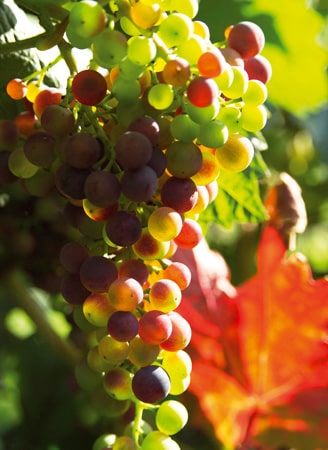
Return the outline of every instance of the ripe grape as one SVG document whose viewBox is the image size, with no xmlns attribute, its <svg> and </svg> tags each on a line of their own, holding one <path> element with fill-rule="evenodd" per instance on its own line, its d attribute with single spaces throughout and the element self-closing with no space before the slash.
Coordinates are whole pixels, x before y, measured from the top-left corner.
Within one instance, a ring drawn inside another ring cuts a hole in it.
<svg viewBox="0 0 328 450">
<path fill-rule="evenodd" d="M 67 274 L 62 277 L 60 289 L 61 293 L 63 297 L 68 303 L 73 304 L 82 304 L 85 300 L 90 294 L 90 292 L 81 282 L 79 274 Z"/>
<path fill-rule="evenodd" d="M 40 121 L 43 129 L 48 133 L 55 137 L 64 136 L 69 134 L 74 130 L 75 121 L 73 113 L 71 109 L 62 106 L 60 105 L 54 104 L 48 106 L 41 115 Z"/>
<path fill-rule="evenodd" d="M 131 18 L 136 25 L 141 28 L 146 29 L 153 27 L 156 24 L 160 17 L 161 13 L 160 5 L 158 3 L 148 4 L 142 1 L 134 3 L 130 10 Z"/>
<path fill-rule="evenodd" d="M 190 102 L 195 106 L 200 107 L 207 107 L 211 105 L 215 100 L 218 96 L 219 93 L 217 85 L 213 79 L 200 76 L 191 80 L 187 88 L 187 97 Z"/>
<path fill-rule="evenodd" d="M 54 88 L 48 88 L 42 90 L 38 92 L 33 101 L 33 109 L 36 116 L 40 119 L 41 116 L 45 109 L 51 105 L 55 105 L 54 104 L 58 105 L 61 103 L 62 99 L 62 93 L 56 89 Z"/>
<path fill-rule="evenodd" d="M 133 244 L 140 238 L 142 226 L 138 218 L 133 213 L 126 211 L 121 210 L 111 214 L 106 223 L 105 228 L 106 234 L 111 241 L 115 244 L 119 246 L 125 247 L 129 246 Z"/>
<path fill-rule="evenodd" d="M 107 329 L 108 333 L 115 339 L 119 341 L 129 341 L 137 335 L 138 331 L 138 321 L 136 317 L 132 312 L 128 311 L 116 311 L 108 318 Z"/>
<path fill-rule="evenodd" d="M 150 140 L 143 134 L 137 131 L 125 131 L 118 139 L 115 145 L 115 152 L 117 161 L 123 169 L 137 169 L 142 167 L 146 165 L 150 159 L 152 154 L 152 145 Z"/>
<path fill-rule="evenodd" d="M 65 197 L 77 200 L 81 200 L 85 198 L 84 188 L 85 180 L 91 172 L 87 169 L 81 169 L 75 168 L 67 164 L 63 164 L 55 171 L 55 183 L 56 187 L 60 194 Z"/>
<path fill-rule="evenodd" d="M 190 342 L 192 333 L 190 325 L 188 321 L 176 311 L 169 311 L 168 314 L 172 322 L 172 332 L 168 339 L 161 343 L 160 346 L 162 349 L 170 351 L 175 352 L 182 350 L 187 347 Z"/>
<path fill-rule="evenodd" d="M 244 68 L 245 64 L 245 63 L 242 57 L 239 52 L 230 47 L 226 47 L 221 49 L 220 50 L 226 61 L 230 66 L 237 66 L 243 68 Z"/>
<path fill-rule="evenodd" d="M 191 272 L 189 268 L 186 264 L 177 261 L 173 261 L 166 267 L 163 273 L 164 278 L 170 279 L 176 283 L 179 287 L 182 290 L 186 289 L 189 285 L 191 281 Z"/>
<path fill-rule="evenodd" d="M 169 249 L 170 245 L 168 241 L 160 241 L 156 239 L 152 236 L 147 228 L 143 228 L 140 238 L 131 246 L 136 256 L 143 260 L 152 260 L 161 259 L 165 257 Z"/>
<path fill-rule="evenodd" d="M 167 61 L 163 69 L 162 74 L 163 79 L 165 82 L 174 86 L 181 87 L 185 85 L 189 79 L 191 74 L 190 66 L 188 61 L 179 57 L 177 57 L 168 61 Z"/>
<path fill-rule="evenodd" d="M 197 189 L 195 183 L 189 178 L 185 178 L 169 177 L 164 183 L 162 187 L 161 193 L 161 197 L 162 203 L 166 206 L 170 207 L 180 213 L 186 212 L 192 208 L 196 203 L 198 195 Z"/>
<path fill-rule="evenodd" d="M 178 247 L 184 249 L 191 249 L 195 247 L 199 243 L 203 237 L 202 229 L 200 225 L 197 221 L 190 218 L 185 218 L 182 228 L 180 232 L 174 240 Z"/>
<path fill-rule="evenodd" d="M 221 147 L 216 150 L 216 156 L 218 160 L 221 167 L 225 170 L 235 172 L 239 172 L 245 170 L 251 162 L 253 158 L 254 154 L 254 149 L 253 145 L 250 140 L 246 137 L 242 135 L 236 134 L 231 134 L 225 144 Z"/>
<path fill-rule="evenodd" d="M 125 259 L 118 268 L 118 276 L 120 277 L 135 278 L 142 286 L 147 281 L 149 273 L 147 265 L 143 261 L 136 259 Z"/>
<path fill-rule="evenodd" d="M 202 165 L 199 171 L 193 176 L 192 175 L 192 180 L 198 185 L 207 185 L 212 182 L 216 180 L 219 175 L 220 167 L 217 159 L 214 154 L 207 151 L 203 151 L 203 156 Z"/>
<path fill-rule="evenodd" d="M 155 419 L 157 428 L 162 432 L 168 435 L 173 435 L 179 432 L 186 424 L 188 420 L 188 412 L 185 406 L 180 402 L 176 400 L 165 400 L 159 407 L 156 413 Z"/>
<path fill-rule="evenodd" d="M 106 94 L 107 90 L 107 85 L 106 80 L 103 75 L 95 70 L 90 69 L 86 69 L 79 72 L 73 78 L 71 87 L 74 98 L 82 104 L 91 106 L 99 104 L 104 98 Z"/>
<path fill-rule="evenodd" d="M 136 202 L 147 202 L 154 195 L 158 185 L 158 180 L 157 175 L 153 169 L 146 165 L 137 169 L 133 170 L 126 170 L 123 175 L 121 179 L 121 185 L 122 193 L 129 199 Z"/>
<path fill-rule="evenodd" d="M 261 28 L 256 24 L 252 22 L 247 21 L 243 21 L 236 24 L 232 27 L 229 33 L 228 38 L 228 46 L 238 51 L 244 60 L 245 59 L 253 57 L 262 51 L 265 43 L 265 39 L 264 34 Z"/>
<path fill-rule="evenodd" d="M 136 132 L 140 133 L 146 137 L 151 143 L 154 147 L 157 144 L 159 136 L 160 130 L 159 126 L 156 120 L 149 116 L 142 116 L 138 117 L 131 122 L 127 130 L 131 132 Z"/>
<path fill-rule="evenodd" d="M 115 205 L 119 198 L 121 190 L 120 184 L 116 176 L 110 172 L 102 171 L 94 171 L 89 174 L 86 179 L 84 184 L 84 188 L 85 196 L 93 205 L 101 207 L 106 207 L 110 206 Z"/>
<path fill-rule="evenodd" d="M 146 342 L 154 345 L 158 345 L 166 340 L 170 335 L 172 331 L 172 323 L 168 315 L 161 311 L 157 310 L 152 310 L 147 312 L 143 315 L 139 321 L 139 327 L 138 331 L 141 338 Z"/>
<path fill-rule="evenodd" d="M 164 369 L 158 366 L 153 365 L 149 365 L 141 368 L 136 372 L 132 380 L 132 389 L 135 396 L 140 400 L 146 403 L 154 403 L 158 402 L 162 400 L 168 395 L 170 388 L 170 381 L 169 377 Z"/>
<path fill-rule="evenodd" d="M 121 277 L 112 282 L 108 289 L 108 293 L 109 299 L 114 308 L 121 311 L 132 311 L 142 302 L 143 298 L 143 291 L 142 287 L 138 281 L 133 278 L 125 278 Z"/>
<path fill-rule="evenodd" d="M 48 133 L 41 131 L 34 133 L 27 138 L 24 144 L 24 152 L 28 160 L 33 164 L 37 166 L 49 168 L 54 161 L 56 157 L 55 150 L 55 141 L 53 137 Z"/>
<path fill-rule="evenodd" d="M 192 143 L 187 143 L 176 141 L 171 144 L 167 149 L 165 154 L 167 163 L 167 169 L 171 174 L 177 178 L 182 178 L 184 179 L 189 178 L 194 175 L 200 170 L 202 163 L 202 153 L 196 144 Z"/>
<path fill-rule="evenodd" d="M 80 132 L 82 133 L 77 133 L 70 136 L 65 140 L 63 151 L 66 162 L 71 166 L 77 169 L 86 169 L 90 168 L 102 157 L 103 153 L 103 149 L 101 144 L 99 140 L 95 137 L 88 133 Z"/>
<path fill-rule="evenodd" d="M 73 242 L 68 242 L 63 245 L 60 250 L 59 257 L 60 261 L 62 265 L 68 272 L 73 273 L 79 273 L 80 268 L 82 264 L 87 258 L 89 256 L 87 248 L 79 242 L 75 242 L 71 241 Z"/>
<path fill-rule="evenodd" d="M 107 291 L 110 286 L 117 278 L 117 269 L 115 264 L 109 259 L 103 256 L 94 255 L 96 256 L 89 256 L 83 263 L 80 268 L 80 277 L 83 284 L 89 291 L 94 292 L 103 292 Z"/>
<path fill-rule="evenodd" d="M 14 78 L 7 83 L 6 87 L 6 91 L 9 96 L 13 99 L 15 100 L 19 100 L 25 97 L 27 92 L 27 86 L 25 82 L 19 78 Z"/>
<path fill-rule="evenodd" d="M 204 77 L 216 78 L 223 72 L 226 66 L 226 62 L 225 58 L 220 49 L 213 47 L 212 49 L 205 52 L 200 56 L 197 62 L 197 66 L 200 74 Z"/>
<path fill-rule="evenodd" d="M 270 62 L 262 55 L 256 55 L 255 57 L 249 58 L 245 60 L 245 69 L 248 75 L 250 80 L 256 79 L 263 83 L 267 83 L 271 79 L 272 73 L 272 68 Z"/>
</svg>

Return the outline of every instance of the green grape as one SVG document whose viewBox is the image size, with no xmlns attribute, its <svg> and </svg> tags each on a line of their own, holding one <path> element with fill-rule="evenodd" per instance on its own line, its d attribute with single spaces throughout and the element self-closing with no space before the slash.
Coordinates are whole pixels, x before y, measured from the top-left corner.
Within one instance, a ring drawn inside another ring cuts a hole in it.
<svg viewBox="0 0 328 450">
<path fill-rule="evenodd" d="M 143 367 L 151 364 L 155 361 L 159 354 L 160 350 L 159 345 L 150 344 L 146 342 L 138 335 L 130 341 L 129 346 L 128 360 L 136 366 Z"/>
<path fill-rule="evenodd" d="M 237 66 L 233 66 L 232 68 L 233 74 L 233 79 L 232 83 L 228 88 L 224 89 L 222 89 L 222 92 L 224 96 L 230 99 L 236 99 L 242 97 L 242 95 L 246 92 L 248 84 L 248 76 L 246 71 L 241 67 Z"/>
<path fill-rule="evenodd" d="M 203 145 L 210 148 L 216 148 L 222 146 L 226 141 L 228 137 L 229 133 L 228 129 L 222 121 L 214 120 L 209 122 L 205 123 L 200 126 L 200 131 L 197 137 L 199 142 Z"/>
<path fill-rule="evenodd" d="M 128 40 L 128 44 L 127 55 L 130 60 L 136 64 L 143 66 L 148 65 L 151 61 L 155 59 L 157 51 L 156 46 L 153 40 L 144 36 L 133 36 Z"/>
<path fill-rule="evenodd" d="M 102 450 L 106 448 L 109 449 L 110 447 L 111 449 L 114 444 L 117 438 L 118 437 L 114 434 L 104 434 L 100 436 L 99 436 L 93 444 L 92 449 L 93 450 Z"/>
<path fill-rule="evenodd" d="M 266 124 L 267 118 L 267 113 L 266 108 L 262 105 L 255 106 L 247 104 L 243 107 L 241 117 L 241 124 L 244 129 L 251 132 L 256 132 L 262 130 Z"/>
<path fill-rule="evenodd" d="M 93 325 L 99 327 L 103 327 L 107 325 L 108 319 L 114 310 L 106 293 L 100 293 L 96 292 L 89 295 L 85 300 L 83 304 L 83 312 L 87 320 Z"/>
<path fill-rule="evenodd" d="M 171 382 L 171 386 L 170 389 L 169 394 L 177 396 L 178 395 L 180 395 L 185 392 L 188 388 L 190 384 L 191 380 L 191 376 L 189 375 L 185 377 L 182 378 L 175 375 L 171 375 L 169 374 Z"/>
<path fill-rule="evenodd" d="M 121 61 L 119 65 L 119 76 L 125 79 L 126 80 L 134 80 L 139 79 L 144 72 L 147 66 L 143 65 L 137 64 L 131 60 L 128 56 L 125 56 Z"/>
<path fill-rule="evenodd" d="M 106 360 L 104 358 L 100 353 L 99 351 L 99 347 L 100 346 L 96 345 L 89 350 L 87 354 L 87 362 L 90 369 L 97 373 L 101 374 L 108 371 L 108 370 L 112 368 L 112 364 Z"/>
<path fill-rule="evenodd" d="M 199 124 L 193 121 L 188 114 L 180 114 L 175 116 L 171 122 L 170 129 L 172 136 L 180 141 L 189 143 L 194 141 L 198 134 L 200 129 Z"/>
<path fill-rule="evenodd" d="M 99 345 L 99 352 L 103 357 L 107 361 L 113 364 L 119 364 L 123 362 L 126 358 L 129 350 L 129 346 L 128 342 L 121 342 L 117 341 L 110 336 L 106 335 L 100 340 Z"/>
<path fill-rule="evenodd" d="M 107 16 L 105 11 L 102 7 L 98 2 L 89 0 L 82 0 L 75 4 L 74 4 L 69 14 L 69 24 L 72 29 L 75 33 L 83 38 L 89 38 L 97 35 L 105 28 L 107 21 Z"/>
<path fill-rule="evenodd" d="M 102 378 L 100 374 L 92 370 L 89 366 L 85 359 L 80 360 L 75 366 L 74 370 L 75 378 L 79 386 L 83 389 L 89 391 L 93 390 L 100 385 Z"/>
<path fill-rule="evenodd" d="M 196 106 L 189 102 L 186 102 L 184 105 L 185 112 L 188 114 L 192 121 L 196 122 L 198 124 L 203 124 L 208 122 L 212 120 L 216 117 L 219 112 L 220 108 L 220 104 L 218 99 L 208 106 L 204 107 L 200 107 Z"/>
<path fill-rule="evenodd" d="M 239 107 L 232 105 L 228 105 L 221 108 L 218 115 L 217 116 L 217 120 L 222 121 L 227 127 L 229 131 L 229 134 L 235 133 L 239 131 L 241 127 L 241 111 Z"/>
<path fill-rule="evenodd" d="M 182 296 L 181 291 L 177 283 L 169 279 L 161 279 L 154 283 L 151 287 L 149 293 L 149 297 L 150 303 L 152 308 L 163 312 L 167 312 L 172 311 L 178 307 L 181 301 Z"/>
<path fill-rule="evenodd" d="M 115 78 L 112 88 L 112 92 L 115 96 L 119 102 L 126 103 L 130 104 L 135 102 L 138 98 L 141 92 L 140 83 L 136 80 L 127 80 L 121 77 Z"/>
<path fill-rule="evenodd" d="M 92 45 L 93 55 L 95 61 L 99 66 L 110 69 L 118 65 L 122 59 L 127 53 L 127 39 L 123 33 L 119 31 L 115 30 L 105 30 L 98 34 L 95 38 Z"/>
<path fill-rule="evenodd" d="M 105 391 L 112 397 L 121 400 L 125 400 L 131 398 L 132 394 L 132 389 L 131 385 L 132 379 L 132 375 L 127 369 L 120 367 L 115 367 L 107 372 L 104 376 L 103 381 Z"/>
<path fill-rule="evenodd" d="M 138 99 L 132 103 L 124 103 L 120 102 L 116 108 L 116 116 L 118 123 L 122 126 L 127 128 L 134 120 L 144 115 L 145 113 L 145 107 L 143 103 L 140 99 Z"/>
<path fill-rule="evenodd" d="M 234 77 L 234 73 L 231 66 L 228 64 L 226 64 L 224 69 L 222 73 L 218 76 L 214 78 L 214 79 L 218 85 L 219 89 L 222 91 L 229 88 L 231 85 L 233 81 Z"/>
<path fill-rule="evenodd" d="M 160 406 L 156 413 L 155 419 L 157 428 L 162 432 L 168 435 L 172 435 L 178 433 L 186 424 L 188 420 L 188 412 L 185 406 L 180 402 L 176 400 L 165 400 Z"/>
<path fill-rule="evenodd" d="M 68 39 L 72 46 L 77 48 L 80 49 L 85 49 L 91 46 L 91 45 L 93 41 L 93 37 L 88 37 L 82 36 L 75 31 L 75 30 L 69 23 L 66 29 L 66 35 Z"/>
<path fill-rule="evenodd" d="M 233 172 L 240 172 L 244 170 L 248 167 L 252 160 L 254 155 L 254 148 L 252 142 L 246 137 L 242 135 L 236 134 L 231 134 L 224 145 L 220 147 L 216 150 L 216 156 L 218 160 L 221 167 L 225 170 Z"/>
<path fill-rule="evenodd" d="M 268 95 L 268 91 L 266 85 L 262 82 L 258 80 L 252 79 L 248 81 L 248 86 L 246 92 L 242 95 L 242 99 L 248 107 L 249 105 L 256 106 L 263 104 L 266 100 Z"/>
<path fill-rule="evenodd" d="M 190 375 L 192 370 L 192 361 L 188 353 L 184 350 L 178 350 L 177 352 L 165 351 L 162 352 L 163 359 L 162 360 L 162 365 L 165 370 L 169 373 L 170 377 L 180 378 L 184 378 Z"/>
<path fill-rule="evenodd" d="M 199 58 L 207 49 L 207 44 L 205 40 L 201 37 L 195 34 L 193 34 L 190 38 L 186 40 L 177 47 L 177 55 L 187 60 L 191 66 L 197 65 Z"/>
<path fill-rule="evenodd" d="M 175 238 L 181 230 L 183 221 L 181 215 L 176 211 L 172 208 L 168 207 L 159 207 L 153 211 L 149 217 L 148 222 L 148 229 L 151 235 L 156 239 L 160 241 L 168 241 Z"/>
<path fill-rule="evenodd" d="M 137 447 L 134 441 L 131 437 L 126 436 L 122 436 L 118 438 L 117 439 L 112 448 L 112 450 L 137 450 Z"/>
<path fill-rule="evenodd" d="M 155 430 L 148 434 L 144 439 L 141 446 L 141 450 L 181 450 L 181 449 L 177 442 L 169 436 L 165 434 L 160 431 Z"/>
<path fill-rule="evenodd" d="M 159 29 L 159 34 L 160 36 L 168 47 L 173 47 L 178 46 L 190 38 L 193 32 L 193 25 L 192 21 L 189 17 L 184 14 L 178 13 L 172 13 L 165 18 L 160 24 Z"/>
<path fill-rule="evenodd" d="M 126 16 L 122 16 L 120 19 L 120 26 L 124 33 L 130 36 L 135 36 L 140 35 L 140 29 Z"/>
<path fill-rule="evenodd" d="M 173 0 L 172 2 L 171 0 L 172 7 L 171 7 L 173 11 L 177 11 L 186 15 L 192 19 L 197 15 L 199 8 L 199 1 L 197 0 Z"/>
<path fill-rule="evenodd" d="M 26 156 L 23 148 L 16 148 L 10 153 L 8 161 L 8 166 L 11 173 L 21 179 L 26 179 L 31 177 L 36 174 L 38 170 L 38 166 L 34 165 L 28 160 Z"/>
<path fill-rule="evenodd" d="M 165 110 L 169 108 L 172 104 L 174 99 L 174 92 L 171 86 L 163 83 L 158 83 L 160 84 L 153 85 L 148 92 L 147 100 L 152 107 L 157 110 Z"/>
</svg>

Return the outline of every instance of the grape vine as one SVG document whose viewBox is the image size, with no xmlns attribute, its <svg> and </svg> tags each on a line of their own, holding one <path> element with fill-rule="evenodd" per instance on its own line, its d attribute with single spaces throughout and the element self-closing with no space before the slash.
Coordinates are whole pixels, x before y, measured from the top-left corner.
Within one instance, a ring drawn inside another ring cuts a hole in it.
<svg viewBox="0 0 328 450">
<path fill-rule="evenodd" d="M 207 25 L 197 19 L 198 0 L 131 0 L 52 2 L 48 0 L 38 12 L 43 19 L 48 14 L 46 31 L 34 38 L 4 46 L 5 53 L 32 46 L 43 50 L 57 45 L 61 53 L 49 66 L 22 79 L 11 79 L 7 85 L 7 94 L 26 108 L 12 121 L 0 120 L 0 182 L 6 184 L 20 180 L 28 194 L 46 198 L 54 188 L 64 203 L 64 217 L 75 232 L 61 248 L 59 258 L 64 272 L 61 284 L 61 294 L 72 310 L 75 326 L 96 336 L 96 341 L 87 341 L 84 357 L 75 367 L 76 380 L 82 379 L 86 370 L 100 380 L 106 393 L 116 401 L 118 414 L 134 410 L 134 419 L 122 435 L 102 434 L 94 443 L 93 450 L 162 450 L 175 450 L 181 448 L 173 436 L 187 425 L 188 409 L 176 398 L 188 389 L 193 365 L 186 350 L 191 338 L 191 326 L 177 310 L 192 276 L 186 264 L 171 261 L 177 249 L 192 249 L 204 238 L 198 217 L 217 197 L 220 172 L 242 172 L 250 166 L 256 152 L 251 138 L 265 127 L 268 114 L 264 104 L 267 98 L 266 83 L 272 74 L 270 64 L 261 54 L 265 41 L 263 30 L 254 23 L 246 21 L 227 26 L 220 42 L 212 42 Z M 44 75 L 62 59 L 66 61 L 70 75 L 62 90 L 44 85 Z M 92 56 L 86 67 L 78 72 L 71 50 L 75 48 L 89 50 Z M 144 411 L 154 414 L 154 429 L 144 419 Z"/>
</svg>

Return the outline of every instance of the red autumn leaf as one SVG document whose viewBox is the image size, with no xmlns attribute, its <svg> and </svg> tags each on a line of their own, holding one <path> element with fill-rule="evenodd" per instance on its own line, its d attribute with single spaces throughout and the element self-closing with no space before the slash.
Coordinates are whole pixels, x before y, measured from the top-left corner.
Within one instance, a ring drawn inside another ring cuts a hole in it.
<svg viewBox="0 0 328 450">
<path fill-rule="evenodd" d="M 328 307 L 328 279 L 314 280 L 309 266 L 302 255 L 294 254 L 287 256 L 285 247 L 276 229 L 268 226 L 264 231 L 258 251 L 258 273 L 237 289 L 230 285 L 228 270 L 223 266 L 219 256 L 203 246 L 184 256 L 193 267 L 193 285 L 186 290 L 180 311 L 190 322 L 194 332 L 190 348 L 194 359 L 191 390 L 198 398 L 202 409 L 214 428 L 217 436 L 229 449 L 241 444 L 248 445 L 252 443 L 263 444 L 265 449 L 274 448 L 273 443 L 296 446 L 298 450 L 321 449 L 328 448 L 328 434 L 322 431 L 328 426 L 326 402 L 328 389 L 328 350 L 327 341 Z M 323 394 L 322 401 L 315 396 L 319 389 Z"/>
</svg>

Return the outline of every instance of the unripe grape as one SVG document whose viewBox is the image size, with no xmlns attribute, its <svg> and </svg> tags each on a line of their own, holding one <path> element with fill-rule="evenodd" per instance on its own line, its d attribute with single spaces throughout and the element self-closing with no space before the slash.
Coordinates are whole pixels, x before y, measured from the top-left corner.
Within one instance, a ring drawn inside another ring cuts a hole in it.
<svg viewBox="0 0 328 450">
<path fill-rule="evenodd" d="M 86 0 L 82 0 L 76 4 L 74 4 L 69 14 L 69 25 L 73 28 L 74 32 L 83 37 L 89 38 L 95 36 L 101 32 L 105 28 L 107 21 L 107 16 L 105 10 L 95 1 Z"/>
<path fill-rule="evenodd" d="M 173 137 L 180 141 L 189 143 L 193 142 L 198 135 L 200 130 L 199 124 L 193 121 L 188 114 L 179 114 L 173 118 L 170 129 Z"/>
<path fill-rule="evenodd" d="M 128 44 L 127 55 L 130 60 L 136 64 L 141 65 L 147 65 L 156 58 L 156 46 L 153 40 L 144 36 L 133 36 L 128 40 Z"/>
<path fill-rule="evenodd" d="M 115 441 L 117 438 L 118 437 L 114 434 L 103 434 L 97 438 L 92 447 L 92 450 L 102 450 L 105 448 L 109 449 L 110 448 L 114 445 Z"/>
<path fill-rule="evenodd" d="M 184 14 L 174 12 L 166 17 L 161 23 L 159 27 L 159 34 L 160 36 L 168 47 L 172 47 L 181 45 L 185 40 L 189 39 L 192 34 L 193 30 L 193 26 L 192 21 L 189 17 Z"/>
<path fill-rule="evenodd" d="M 267 119 L 267 113 L 266 109 L 263 105 L 259 105 L 255 106 L 247 104 L 243 107 L 241 117 L 241 124 L 244 129 L 251 132 L 256 132 L 261 130 L 265 127 Z"/>
<path fill-rule="evenodd" d="M 155 430 L 148 434 L 144 439 L 141 446 L 141 450 L 181 450 L 181 449 L 177 442 L 167 435 L 157 430 Z"/>
<path fill-rule="evenodd" d="M 133 438 L 126 436 L 122 436 L 118 438 L 117 439 L 112 448 L 112 450 L 137 450 L 137 447 L 135 442 Z"/>
<path fill-rule="evenodd" d="M 136 25 L 141 28 L 146 29 L 153 27 L 156 24 L 160 17 L 161 13 L 160 5 L 157 3 L 151 4 L 149 5 L 142 1 L 137 2 L 131 7 L 130 12 L 131 18 Z"/>
<path fill-rule="evenodd" d="M 11 173 L 17 177 L 23 179 L 32 177 L 38 170 L 38 166 L 32 163 L 28 160 L 24 151 L 22 148 L 17 148 L 11 152 L 8 159 L 8 166 Z"/>
<path fill-rule="evenodd" d="M 153 363 L 159 355 L 160 349 L 159 345 L 150 344 L 145 341 L 138 335 L 130 341 L 129 346 L 128 359 L 133 365 L 141 367 L 146 366 Z"/>
<path fill-rule="evenodd" d="M 162 259 L 166 254 L 169 249 L 169 241 L 160 241 L 154 238 L 149 232 L 148 228 L 144 228 L 140 237 L 132 246 L 133 252 L 134 250 L 135 255 L 143 260 L 149 260 Z"/>
<path fill-rule="evenodd" d="M 175 141 L 168 147 L 165 154 L 167 163 L 167 170 L 175 177 L 184 179 L 189 178 L 194 175 L 200 170 L 202 163 L 202 153 L 196 144 L 192 143 L 193 142 L 188 143 L 177 141 Z"/>
<path fill-rule="evenodd" d="M 99 374 L 104 374 L 102 373 L 106 372 L 112 368 L 112 365 L 110 361 L 107 361 L 99 351 L 99 345 L 96 345 L 89 350 L 87 354 L 87 362 L 90 369 Z"/>
<path fill-rule="evenodd" d="M 178 46 L 177 51 L 177 55 L 187 60 L 191 66 L 196 66 L 199 58 L 207 49 L 207 42 L 202 38 L 196 34 L 192 34 L 189 39 L 188 39 Z"/>
<path fill-rule="evenodd" d="M 129 350 L 129 346 L 128 342 L 120 342 L 108 335 L 105 335 L 99 342 L 99 352 L 103 357 L 107 361 L 113 365 L 120 364 L 127 358 Z"/>
<path fill-rule="evenodd" d="M 96 36 L 93 42 L 92 48 L 95 61 L 99 66 L 104 67 L 110 69 L 118 65 L 122 59 L 127 53 L 127 39 L 123 33 L 119 31 L 115 30 L 104 30 Z"/>
<path fill-rule="evenodd" d="M 104 375 L 103 382 L 105 390 L 109 395 L 119 400 L 125 400 L 131 398 L 132 394 L 132 374 L 126 369 L 121 367 L 117 367 L 110 370 Z"/>
<path fill-rule="evenodd" d="M 253 80 L 249 80 L 247 89 L 245 93 L 243 94 L 242 99 L 247 105 L 251 105 L 255 106 L 263 104 L 266 100 L 267 99 L 268 91 L 266 85 L 262 82 L 261 81 L 252 79 Z"/>
<path fill-rule="evenodd" d="M 216 156 L 218 160 L 221 167 L 225 170 L 235 172 L 239 172 L 246 169 L 252 161 L 254 154 L 254 149 L 253 145 L 250 140 L 246 137 L 242 135 L 237 134 L 233 134 L 228 137 L 227 142 L 221 147 L 216 150 Z"/>
<path fill-rule="evenodd" d="M 108 292 L 109 299 L 113 307 L 118 310 L 123 311 L 132 311 L 142 302 L 143 298 L 143 291 L 142 287 L 138 281 L 132 278 L 118 278 L 117 280 L 113 281 L 109 287 Z"/>
<path fill-rule="evenodd" d="M 159 110 L 165 110 L 170 107 L 173 102 L 174 98 L 174 93 L 172 87 L 169 85 L 161 83 L 154 85 L 150 88 L 148 92 L 147 99 L 149 103 L 154 109 Z"/>
<path fill-rule="evenodd" d="M 156 413 L 155 419 L 157 428 L 162 432 L 168 435 L 172 435 L 178 433 L 186 424 L 188 420 L 188 412 L 185 406 L 180 402 L 176 400 L 166 400 L 161 404 Z"/>
<path fill-rule="evenodd" d="M 248 84 L 248 74 L 243 68 L 235 66 L 233 68 L 232 66 L 233 76 L 233 80 L 231 84 L 228 88 L 224 89 L 222 89 L 222 92 L 224 96 L 230 99 L 235 99 L 241 97 L 246 92 Z"/>
<path fill-rule="evenodd" d="M 168 207 L 161 207 L 154 210 L 151 214 L 148 219 L 148 228 L 149 232 L 153 237 L 159 241 L 168 241 L 172 239 L 178 235 L 182 227 L 183 220 L 180 214 L 172 208 Z"/>
<path fill-rule="evenodd" d="M 110 315 L 114 312 L 114 308 L 111 304 L 108 297 L 107 293 L 91 293 L 85 300 L 83 304 L 83 312 L 87 320 L 92 324 L 98 327 L 102 327 L 106 326 Z"/>
<path fill-rule="evenodd" d="M 227 139 L 229 134 L 228 129 L 225 124 L 218 120 L 213 120 L 208 122 L 201 125 L 199 131 L 197 138 L 201 144 L 207 147 L 212 148 L 216 148 L 221 146 L 225 143 Z"/>
</svg>

